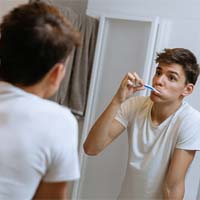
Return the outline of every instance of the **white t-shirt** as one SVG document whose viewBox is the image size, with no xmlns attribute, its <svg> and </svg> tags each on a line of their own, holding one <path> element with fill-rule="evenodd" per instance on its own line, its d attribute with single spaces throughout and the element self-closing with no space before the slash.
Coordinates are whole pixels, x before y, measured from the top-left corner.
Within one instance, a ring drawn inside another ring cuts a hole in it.
<svg viewBox="0 0 200 200">
<path fill-rule="evenodd" d="M 78 179 L 80 175 L 79 172 L 79 165 L 77 149 L 78 139 L 78 130 L 76 120 L 68 109 L 62 107 L 55 103 L 26 92 L 5 82 L 0 82 L 0 199 L 15 199 L 19 200 L 32 199 L 40 181 L 49 182 L 57 182 Z"/>
<path fill-rule="evenodd" d="M 153 103 L 149 97 L 133 97 L 124 102 L 121 107 L 115 118 L 117 120 L 126 128 L 128 133 L 129 149 L 128 162 L 126 174 L 122 187 L 119 199 L 136 199 L 134 200 L 143 199 L 162 199 L 162 184 L 171 158 L 175 148 L 189 150 L 200 150 L 200 113 L 191 107 L 188 103 L 184 102 L 178 110 L 159 125 L 155 126 L 152 122 L 151 117 L 151 110 Z"/>
</svg>

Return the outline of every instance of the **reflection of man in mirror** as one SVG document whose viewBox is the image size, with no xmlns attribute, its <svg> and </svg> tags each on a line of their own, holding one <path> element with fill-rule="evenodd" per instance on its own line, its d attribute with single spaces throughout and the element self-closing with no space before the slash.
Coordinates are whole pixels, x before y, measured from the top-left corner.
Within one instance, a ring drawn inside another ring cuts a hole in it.
<svg viewBox="0 0 200 200">
<path fill-rule="evenodd" d="M 109 105 L 96 122 L 92 128 L 85 142 L 84 147 L 85 152 L 89 155 L 97 155 L 126 129 L 128 133 L 129 145 L 128 167 L 119 198 L 122 199 L 174 199 L 183 199 L 184 193 L 185 176 L 197 150 L 200 150 L 200 113 L 183 100 L 184 98 L 192 93 L 199 73 L 199 69 L 196 58 L 193 53 L 186 49 L 178 48 L 173 49 L 166 49 L 157 55 L 156 62 L 158 65 L 152 81 L 152 86 L 156 89 L 151 92 L 150 96 L 146 97 L 139 96 L 129 98 L 133 93 L 144 89 L 144 81 L 135 73 L 128 73 L 123 80 L 116 94 Z"/>
<path fill-rule="evenodd" d="M 79 167 L 77 149 L 77 136 L 78 132 L 77 123 L 74 117 L 68 109 L 62 107 L 55 103 L 44 99 L 53 95 L 58 88 L 65 72 L 68 59 L 73 48 L 79 44 L 79 33 L 75 31 L 68 21 L 54 7 L 41 3 L 34 3 L 32 4 L 24 4 L 14 9 L 4 17 L 0 27 L 1 34 L 0 43 L 0 140 L 0 199 L 16 199 L 20 200 L 31 199 L 66 199 L 67 191 L 67 181 L 79 178 Z"/>
</svg>

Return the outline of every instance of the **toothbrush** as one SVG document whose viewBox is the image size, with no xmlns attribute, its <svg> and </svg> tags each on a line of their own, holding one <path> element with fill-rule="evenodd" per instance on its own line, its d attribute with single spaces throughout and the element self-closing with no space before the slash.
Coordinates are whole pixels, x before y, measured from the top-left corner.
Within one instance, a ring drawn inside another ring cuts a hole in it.
<svg viewBox="0 0 200 200">
<path fill-rule="evenodd" d="M 148 89 L 157 93 L 161 93 L 159 91 L 150 85 L 146 84 L 144 84 L 144 87 Z"/>
<path fill-rule="evenodd" d="M 159 91 L 150 85 L 146 84 L 144 84 L 144 86 L 145 88 L 155 92 L 157 93 L 161 93 Z M 133 86 L 134 84 L 129 80 L 128 79 L 128 84 Z"/>
</svg>

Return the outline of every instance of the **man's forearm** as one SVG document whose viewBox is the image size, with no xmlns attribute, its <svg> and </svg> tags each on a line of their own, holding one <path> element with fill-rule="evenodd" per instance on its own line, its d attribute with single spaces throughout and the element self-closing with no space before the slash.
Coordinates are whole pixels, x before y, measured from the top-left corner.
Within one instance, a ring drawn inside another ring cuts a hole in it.
<svg viewBox="0 0 200 200">
<path fill-rule="evenodd" d="M 118 102 L 112 101 L 98 119 L 95 123 L 90 131 L 86 140 L 84 144 L 84 150 L 87 154 L 91 155 L 95 155 L 102 151 L 109 141 L 109 132 L 112 125 L 113 120 L 120 106 L 120 105 Z"/>
<path fill-rule="evenodd" d="M 184 182 L 182 183 L 180 183 L 174 186 L 170 186 L 169 188 L 169 186 L 165 184 L 165 186 L 163 188 L 163 194 L 164 200 L 183 200 L 184 196 Z"/>
</svg>

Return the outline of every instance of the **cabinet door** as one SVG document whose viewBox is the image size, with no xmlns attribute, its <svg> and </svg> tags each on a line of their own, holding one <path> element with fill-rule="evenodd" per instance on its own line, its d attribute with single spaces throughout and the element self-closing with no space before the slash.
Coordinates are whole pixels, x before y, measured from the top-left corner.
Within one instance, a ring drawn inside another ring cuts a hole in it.
<svg viewBox="0 0 200 200">
<path fill-rule="evenodd" d="M 127 72 L 136 72 L 148 82 L 149 72 L 152 63 L 153 53 L 157 31 L 158 23 L 157 19 L 149 19 L 129 17 L 119 17 L 101 17 L 99 34 L 94 64 L 93 68 L 91 84 L 84 128 L 82 142 L 83 142 L 96 118 L 100 115 L 111 100 L 118 88 L 123 78 Z M 81 151 L 81 171 L 82 177 L 79 182 L 76 183 L 74 191 L 75 196 L 79 199 L 115 199 L 120 191 L 121 184 L 123 180 L 127 162 L 127 147 L 128 145 L 126 132 L 124 133 L 97 157 L 86 157 Z"/>
</svg>

